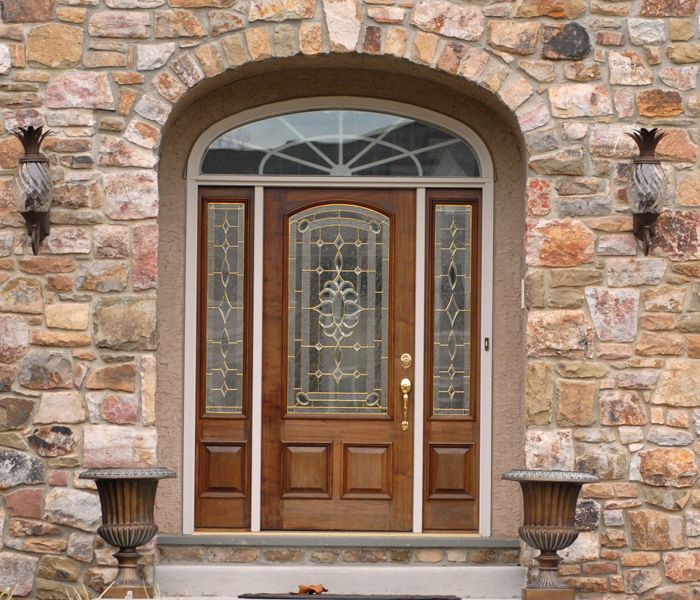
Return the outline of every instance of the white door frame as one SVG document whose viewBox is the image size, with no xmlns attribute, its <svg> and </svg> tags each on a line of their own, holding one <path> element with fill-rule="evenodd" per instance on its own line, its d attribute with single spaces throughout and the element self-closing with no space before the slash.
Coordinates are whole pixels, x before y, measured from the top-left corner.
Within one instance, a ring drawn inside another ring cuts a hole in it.
<svg viewBox="0 0 700 600">
<path fill-rule="evenodd" d="M 397 102 L 367 98 L 333 96 L 292 100 L 245 111 L 216 123 L 201 134 L 191 150 L 186 173 L 187 184 L 185 270 L 184 374 L 183 389 L 183 451 L 182 480 L 183 534 L 194 534 L 195 497 L 197 296 L 199 186 L 254 187 L 254 271 L 257 275 L 253 282 L 253 360 L 251 411 L 251 532 L 260 532 L 262 372 L 262 280 L 264 187 L 333 187 L 412 188 L 416 190 L 417 206 L 417 253 L 425 250 L 425 188 L 461 188 L 480 189 L 482 194 L 481 271 L 480 417 L 479 512 L 479 535 L 486 537 L 491 534 L 492 352 L 486 349 L 485 339 L 493 340 L 493 298 L 494 176 L 493 163 L 485 144 L 473 130 L 460 122 L 432 111 Z M 480 162 L 481 178 L 434 178 L 320 177 L 205 175 L 200 173 L 201 160 L 210 144 L 228 130 L 269 117 L 317 109 L 350 109 L 383 112 L 427 122 L 454 133 L 470 144 Z M 420 291 L 424 285 L 424 256 L 416 261 L 416 325 L 414 417 L 415 421 L 414 460 L 413 532 L 422 533 L 422 507 L 423 463 L 423 351 L 424 314 Z"/>
</svg>

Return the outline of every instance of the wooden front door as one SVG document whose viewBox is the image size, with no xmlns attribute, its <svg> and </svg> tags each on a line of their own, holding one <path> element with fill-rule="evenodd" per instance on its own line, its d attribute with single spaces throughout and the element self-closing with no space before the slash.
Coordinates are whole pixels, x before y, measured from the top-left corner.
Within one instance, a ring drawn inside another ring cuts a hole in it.
<svg viewBox="0 0 700 600">
<path fill-rule="evenodd" d="M 266 191 L 264 225 L 263 388 L 262 529 L 397 531 L 410 531 L 412 523 L 413 390 L 404 402 L 400 387 L 403 378 L 413 381 L 413 366 L 402 367 L 400 355 L 414 351 L 415 263 L 415 192 L 411 190 L 367 190 L 273 189 Z"/>
</svg>

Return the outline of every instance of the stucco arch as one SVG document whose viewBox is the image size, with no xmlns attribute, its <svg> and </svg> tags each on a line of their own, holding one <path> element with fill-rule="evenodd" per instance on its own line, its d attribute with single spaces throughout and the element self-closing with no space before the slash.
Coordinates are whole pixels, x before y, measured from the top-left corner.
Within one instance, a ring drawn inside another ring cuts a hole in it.
<svg viewBox="0 0 700 600">
<path fill-rule="evenodd" d="M 471 127 L 485 143 L 494 161 L 496 210 L 494 356 L 493 498 L 504 497 L 500 475 L 504 470 L 521 463 L 524 443 L 523 388 L 525 364 L 525 314 L 520 308 L 520 282 L 524 272 L 523 245 L 525 210 L 526 152 L 516 116 L 495 94 L 461 77 L 397 58 L 347 54 L 331 54 L 311 57 L 301 56 L 252 62 L 197 84 L 175 104 L 164 129 L 159 162 L 160 219 L 158 319 L 159 327 L 157 419 L 159 424 L 160 463 L 180 471 L 182 462 L 182 415 L 185 209 L 186 189 L 185 170 L 192 146 L 206 128 L 241 111 L 284 100 L 322 96 L 357 96 L 392 100 L 439 112 Z M 158 518 L 164 532 L 180 533 L 182 496 L 179 482 L 163 485 Z M 511 498 L 506 503 L 492 502 L 493 536 L 514 536 L 520 516 Z"/>
</svg>

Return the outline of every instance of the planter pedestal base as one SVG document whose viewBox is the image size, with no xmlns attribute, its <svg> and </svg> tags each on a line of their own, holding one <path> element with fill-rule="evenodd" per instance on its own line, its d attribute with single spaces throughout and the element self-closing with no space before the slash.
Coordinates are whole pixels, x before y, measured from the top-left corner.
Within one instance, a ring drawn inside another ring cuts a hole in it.
<svg viewBox="0 0 700 600">
<path fill-rule="evenodd" d="M 547 589 L 539 589 L 525 588 L 522 592 L 522 600 L 575 600 L 575 592 L 574 588 L 558 589 L 551 588 Z"/>
</svg>

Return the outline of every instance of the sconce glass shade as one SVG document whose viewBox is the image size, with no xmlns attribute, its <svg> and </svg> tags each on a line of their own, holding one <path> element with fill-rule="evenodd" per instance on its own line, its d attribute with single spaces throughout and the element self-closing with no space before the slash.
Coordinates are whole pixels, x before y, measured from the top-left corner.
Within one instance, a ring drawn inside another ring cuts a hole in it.
<svg viewBox="0 0 700 600">
<path fill-rule="evenodd" d="M 667 190 L 665 174 L 658 161 L 634 162 L 631 178 L 627 192 L 631 210 L 635 214 L 659 214 L 666 202 L 667 196 Z"/>
<path fill-rule="evenodd" d="M 20 161 L 19 169 L 17 175 L 17 182 L 20 192 L 18 200 L 18 210 L 23 213 L 26 212 L 48 212 L 51 205 L 51 183 L 50 172 L 48 162 L 30 161 Z"/>
</svg>

